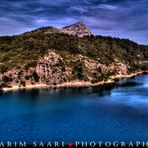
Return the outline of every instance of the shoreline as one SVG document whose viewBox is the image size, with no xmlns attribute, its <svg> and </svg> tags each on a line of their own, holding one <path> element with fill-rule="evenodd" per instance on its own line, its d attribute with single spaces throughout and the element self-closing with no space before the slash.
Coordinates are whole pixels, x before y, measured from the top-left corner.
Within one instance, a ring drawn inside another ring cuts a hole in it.
<svg viewBox="0 0 148 148">
<path fill-rule="evenodd" d="M 65 88 L 76 87 L 74 88 L 79 87 L 90 87 L 101 86 L 107 84 L 114 83 L 115 81 L 115 79 L 117 79 L 130 78 L 141 74 L 148 73 L 148 71 L 141 71 L 137 72 L 125 75 L 118 75 L 112 76 L 106 81 L 101 81 L 97 83 L 94 83 L 94 84 L 88 81 L 77 81 L 79 80 L 75 81 L 67 82 L 61 84 L 55 85 L 48 85 L 43 83 L 30 85 L 26 85 L 25 87 L 21 87 L 15 86 L 9 88 L 7 87 L 2 88 L 2 90 L 3 92 L 16 91 L 24 89 L 43 89 L 58 88 Z"/>
</svg>

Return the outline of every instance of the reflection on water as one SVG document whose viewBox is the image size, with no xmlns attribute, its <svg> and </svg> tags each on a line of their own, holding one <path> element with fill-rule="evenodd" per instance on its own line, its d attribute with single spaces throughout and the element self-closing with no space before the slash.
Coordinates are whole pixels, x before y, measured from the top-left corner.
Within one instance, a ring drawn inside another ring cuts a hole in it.
<svg viewBox="0 0 148 148">
<path fill-rule="evenodd" d="M 12 92 L 5 93 L 0 96 L 0 141 L 26 141 L 31 143 L 33 141 L 42 141 L 46 142 L 50 140 L 51 141 L 74 141 L 78 140 L 95 141 L 107 141 L 105 140 L 114 141 L 129 141 L 136 140 L 140 141 L 147 140 L 148 130 L 148 75 L 140 75 L 133 78 L 127 79 L 123 79 L 118 82 L 92 88 L 93 87 L 85 88 L 74 88 L 52 89 L 43 89 L 23 90 Z"/>
</svg>

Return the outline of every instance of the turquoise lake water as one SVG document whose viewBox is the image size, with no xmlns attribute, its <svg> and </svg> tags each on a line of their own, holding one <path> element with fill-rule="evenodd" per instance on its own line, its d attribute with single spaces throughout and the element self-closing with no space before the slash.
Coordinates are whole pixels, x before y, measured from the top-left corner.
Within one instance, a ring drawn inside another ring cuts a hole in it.
<svg viewBox="0 0 148 148">
<path fill-rule="evenodd" d="M 24 141 L 31 143 L 34 141 L 42 141 L 45 143 L 49 141 L 62 141 L 66 142 L 83 141 L 123 141 L 127 142 L 132 141 L 144 141 L 148 140 L 148 74 L 144 74 L 133 78 L 128 79 L 124 79 L 117 84 L 108 86 L 91 88 L 52 89 L 41 89 L 25 90 L 10 92 L 5 93 L 0 96 L 0 141 L 6 142 L 7 141 Z"/>
</svg>

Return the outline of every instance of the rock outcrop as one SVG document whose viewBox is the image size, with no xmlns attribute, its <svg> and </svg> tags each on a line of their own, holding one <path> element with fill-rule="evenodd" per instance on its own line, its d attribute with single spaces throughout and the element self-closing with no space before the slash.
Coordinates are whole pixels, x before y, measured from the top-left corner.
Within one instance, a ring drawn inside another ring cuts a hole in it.
<svg viewBox="0 0 148 148">
<path fill-rule="evenodd" d="M 86 25 L 82 22 L 77 22 L 79 23 L 76 23 L 72 25 L 65 27 L 62 29 L 62 32 L 65 33 L 72 35 L 76 35 L 80 37 L 86 36 L 90 36 L 92 34 Z"/>
<path fill-rule="evenodd" d="M 48 34 L 51 33 L 49 34 L 54 33 L 60 33 L 67 34 L 80 37 L 89 36 L 92 34 L 88 27 L 82 22 L 77 22 L 79 23 L 76 23 L 72 25 L 61 28 L 49 27 L 44 27 L 34 30 L 30 32 L 28 32 L 24 34 L 21 35 L 29 35 L 31 32 L 31 34 L 33 33 L 35 34 L 42 33 Z"/>
<path fill-rule="evenodd" d="M 61 64 L 63 59 L 61 59 L 63 58 L 54 52 L 49 52 L 48 55 L 47 55 L 40 59 L 38 63 L 37 62 L 36 72 L 38 75 L 40 79 L 40 83 L 45 83 L 50 85 L 54 85 L 59 84 L 63 82 L 62 75 L 62 64 Z"/>
<path fill-rule="evenodd" d="M 2 74 L 0 74 L 0 81 L 2 85 L 0 86 L 7 87 L 18 86 L 20 87 L 33 84 L 41 84 L 54 85 L 61 84 L 65 82 L 68 82 L 77 80 L 90 82 L 94 83 L 98 81 L 105 80 L 107 76 L 108 77 L 115 74 L 127 74 L 127 66 L 122 63 L 112 63 L 108 66 L 100 63 L 98 60 L 94 60 L 82 55 L 69 55 L 71 56 L 71 60 L 70 61 L 66 61 L 62 56 L 57 53 L 53 51 L 49 51 L 48 54 L 40 58 L 37 63 L 36 67 L 33 68 L 33 67 L 27 70 L 26 69 L 22 67 L 23 68 L 19 70 L 17 69 L 12 69 Z M 2 87 L 0 87 L 0 91 L 2 91 Z"/>
</svg>

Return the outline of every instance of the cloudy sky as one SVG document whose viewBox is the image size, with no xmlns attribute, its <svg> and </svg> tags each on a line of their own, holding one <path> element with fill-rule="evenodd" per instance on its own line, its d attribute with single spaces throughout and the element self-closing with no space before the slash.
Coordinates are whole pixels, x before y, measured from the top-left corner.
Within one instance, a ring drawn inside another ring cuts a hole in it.
<svg viewBox="0 0 148 148">
<path fill-rule="evenodd" d="M 14 35 L 40 27 L 45 26 L 53 26 L 60 27 L 64 26 L 80 21 L 84 21 L 89 27 L 94 34 L 101 35 L 113 36 L 123 38 L 128 38 L 137 42 L 141 44 L 148 44 L 148 0 L 0 0 L 0 36 L 7 35 Z"/>
</svg>

